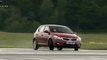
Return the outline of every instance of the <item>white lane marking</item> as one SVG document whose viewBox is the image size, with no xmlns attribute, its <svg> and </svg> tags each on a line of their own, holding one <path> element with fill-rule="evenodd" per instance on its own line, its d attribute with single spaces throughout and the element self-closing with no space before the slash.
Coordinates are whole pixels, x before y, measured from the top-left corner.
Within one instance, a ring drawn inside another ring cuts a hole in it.
<svg viewBox="0 0 107 60">
<path fill-rule="evenodd" d="M 86 59 L 80 58 L 54 58 L 51 60 L 84 60 Z"/>
<path fill-rule="evenodd" d="M 0 59 L 1 60 L 8 60 L 6 59 Z"/>
<path fill-rule="evenodd" d="M 1 53 L 3 50 L 0 50 Z"/>
<path fill-rule="evenodd" d="M 44 58 L 22 58 L 25 60 L 27 59 L 28 60 L 48 60 Z"/>
<path fill-rule="evenodd" d="M 96 55 L 107 55 L 107 53 L 95 52 L 96 53 L 92 52 L 94 53 L 90 52 L 85 53 L 83 52 L 70 52 L 72 53 L 66 52 L 61 53 L 63 52 L 56 52 L 52 51 L 54 52 L 0 52 L 0 54 L 29 54 L 42 55 L 42 54 L 45 55 L 45 54 L 48 55 L 57 55 L 55 54 L 59 55 L 63 54 L 61 55 L 67 55 L 65 54 L 72 55 L 70 54 L 74 55 L 72 54 L 79 55 L 90 55 L 88 54 L 92 55 L 90 54 L 94 55 L 98 54 Z"/>
</svg>

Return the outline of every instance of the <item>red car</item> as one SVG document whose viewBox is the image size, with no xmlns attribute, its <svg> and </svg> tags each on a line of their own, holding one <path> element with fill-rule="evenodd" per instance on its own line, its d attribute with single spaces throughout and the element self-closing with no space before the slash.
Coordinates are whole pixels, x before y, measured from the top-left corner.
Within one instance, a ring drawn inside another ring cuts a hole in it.
<svg viewBox="0 0 107 60">
<path fill-rule="evenodd" d="M 47 24 L 45 25 L 43 25 L 39 26 L 34 34 L 33 43 L 33 49 L 35 50 L 39 50 L 37 49 L 41 46 L 48 46 L 50 50 L 54 50 L 54 46 L 55 47 L 59 50 L 62 50 L 64 48 L 74 48 L 75 52 L 76 50 L 77 52 L 81 45 L 81 38 L 74 33 L 73 32 L 71 29 L 66 26 L 61 25 Z"/>
</svg>

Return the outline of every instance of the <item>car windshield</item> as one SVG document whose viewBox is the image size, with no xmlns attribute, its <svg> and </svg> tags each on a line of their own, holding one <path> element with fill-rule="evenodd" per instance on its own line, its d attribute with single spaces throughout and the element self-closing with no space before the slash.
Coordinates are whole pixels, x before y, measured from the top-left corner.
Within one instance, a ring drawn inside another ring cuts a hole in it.
<svg viewBox="0 0 107 60">
<path fill-rule="evenodd" d="M 67 33 L 72 34 L 74 32 L 72 30 L 65 26 L 49 26 L 50 28 L 51 33 L 52 32 L 59 33 Z"/>
</svg>

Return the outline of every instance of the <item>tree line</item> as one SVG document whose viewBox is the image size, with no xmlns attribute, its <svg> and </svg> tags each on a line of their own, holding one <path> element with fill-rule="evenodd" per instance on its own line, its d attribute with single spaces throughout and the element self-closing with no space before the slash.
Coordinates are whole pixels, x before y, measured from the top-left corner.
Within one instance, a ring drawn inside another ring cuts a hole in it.
<svg viewBox="0 0 107 60">
<path fill-rule="evenodd" d="M 2 2 L 0 2 L 0 31 L 18 32 L 34 32 L 37 27 L 42 24 L 58 24 L 65 25 L 69 27 L 75 31 L 80 32 L 107 32 L 107 1 L 105 0 L 8 0 L 2 0 Z"/>
</svg>

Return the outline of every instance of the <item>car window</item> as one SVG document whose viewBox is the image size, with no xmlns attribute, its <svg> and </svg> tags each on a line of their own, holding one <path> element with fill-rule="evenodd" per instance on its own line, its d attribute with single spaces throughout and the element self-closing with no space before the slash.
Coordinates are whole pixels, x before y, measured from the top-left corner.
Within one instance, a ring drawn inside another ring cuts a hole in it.
<svg viewBox="0 0 107 60">
<path fill-rule="evenodd" d="M 43 26 L 39 26 L 37 30 L 37 32 L 39 32 L 41 27 Z"/>
<path fill-rule="evenodd" d="M 67 27 L 54 26 L 50 26 L 50 30 L 51 32 L 60 33 L 73 33 L 73 31 Z"/>
<path fill-rule="evenodd" d="M 45 30 L 49 31 L 49 27 L 47 25 L 44 30 L 45 32 Z"/>
<path fill-rule="evenodd" d="M 43 32 L 45 27 L 46 26 L 41 26 L 38 30 L 38 32 Z"/>
</svg>

